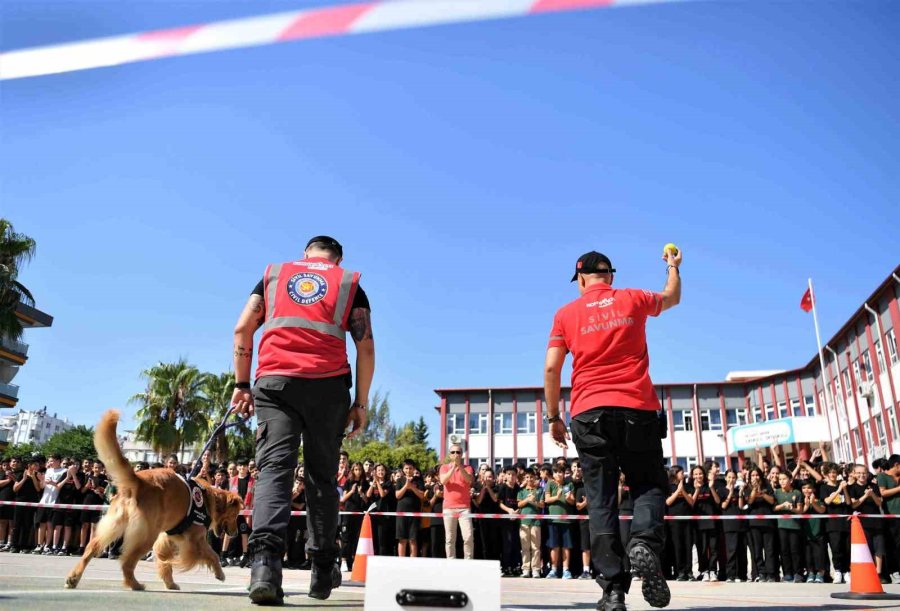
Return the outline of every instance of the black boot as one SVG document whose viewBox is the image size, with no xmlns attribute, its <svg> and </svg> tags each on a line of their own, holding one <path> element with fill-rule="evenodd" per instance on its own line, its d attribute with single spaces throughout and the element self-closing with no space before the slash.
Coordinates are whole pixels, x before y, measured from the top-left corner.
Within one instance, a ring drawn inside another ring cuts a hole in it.
<svg viewBox="0 0 900 611">
<path fill-rule="evenodd" d="M 282 587 L 282 573 L 281 556 L 269 551 L 255 551 L 251 567 L 251 579 L 249 589 L 249 597 L 253 603 L 265 606 L 279 606 L 284 604 L 284 593 Z"/>
<path fill-rule="evenodd" d="M 631 546 L 628 555 L 633 572 L 642 578 L 642 593 L 645 600 L 653 607 L 661 608 L 667 606 L 671 599 L 670 591 L 661 570 L 659 559 L 654 551 L 648 546 L 642 542 L 636 542 Z"/>
<path fill-rule="evenodd" d="M 309 597 L 324 600 L 330 597 L 332 589 L 340 587 L 342 583 L 342 577 L 339 566 L 331 562 L 321 565 L 313 562 L 312 567 L 310 585 Z"/>
<path fill-rule="evenodd" d="M 604 592 L 603 596 L 598 602 L 597 607 L 598 611 L 626 611 L 625 598 L 625 594 L 620 586 L 612 585 L 610 589 Z"/>
</svg>

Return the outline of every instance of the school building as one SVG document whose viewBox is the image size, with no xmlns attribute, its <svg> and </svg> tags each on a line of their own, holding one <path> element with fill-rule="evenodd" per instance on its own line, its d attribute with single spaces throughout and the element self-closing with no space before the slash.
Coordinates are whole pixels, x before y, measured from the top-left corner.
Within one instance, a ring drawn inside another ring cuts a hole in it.
<svg viewBox="0 0 900 611">
<path fill-rule="evenodd" d="M 829 459 L 870 463 L 876 458 L 900 452 L 900 357 L 896 340 L 900 329 L 900 266 L 896 267 L 823 347 L 825 364 L 824 377 L 817 353 L 802 367 L 786 371 L 732 372 L 723 381 L 657 384 L 655 388 L 667 417 L 668 434 L 662 445 L 667 462 L 687 466 L 711 459 L 729 464 L 744 456 L 729 446 L 727 432 L 730 427 L 791 417 L 817 417 L 824 419 L 823 430 L 828 430 Z M 549 435 L 543 391 L 540 387 L 438 389 L 442 461 L 449 443 L 461 442 L 468 461 L 475 465 L 486 462 L 496 468 L 518 462 L 529 464 L 548 460 L 560 455 L 577 456 L 574 444 L 564 451 L 554 445 Z M 570 388 L 562 388 L 560 412 L 569 421 Z M 809 443 L 795 443 L 784 447 L 788 459 Z"/>
</svg>

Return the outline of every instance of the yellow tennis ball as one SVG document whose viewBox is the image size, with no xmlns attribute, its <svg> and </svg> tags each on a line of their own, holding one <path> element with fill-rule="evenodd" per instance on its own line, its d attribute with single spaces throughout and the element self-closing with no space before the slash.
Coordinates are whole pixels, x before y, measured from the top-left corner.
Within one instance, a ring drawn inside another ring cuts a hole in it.
<svg viewBox="0 0 900 611">
<path fill-rule="evenodd" d="M 679 251 L 677 247 L 674 243 L 667 243 L 664 247 L 663 257 L 667 254 L 670 250 L 673 255 L 677 256 Z"/>
</svg>

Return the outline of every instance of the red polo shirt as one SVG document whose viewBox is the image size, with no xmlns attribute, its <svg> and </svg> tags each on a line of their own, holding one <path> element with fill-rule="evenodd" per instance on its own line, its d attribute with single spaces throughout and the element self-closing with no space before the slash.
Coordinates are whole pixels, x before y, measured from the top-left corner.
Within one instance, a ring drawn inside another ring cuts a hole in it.
<svg viewBox="0 0 900 611">
<path fill-rule="evenodd" d="M 649 355 L 646 341 L 645 324 L 648 316 L 659 316 L 663 300 L 659 294 L 651 291 L 634 289 L 615 289 L 603 283 L 597 283 L 588 288 L 582 296 L 563 307 L 556 313 L 550 335 L 549 347 L 562 347 L 573 354 L 571 415 L 597 407 L 624 407 L 656 411 L 661 408 L 649 375 Z"/>
</svg>

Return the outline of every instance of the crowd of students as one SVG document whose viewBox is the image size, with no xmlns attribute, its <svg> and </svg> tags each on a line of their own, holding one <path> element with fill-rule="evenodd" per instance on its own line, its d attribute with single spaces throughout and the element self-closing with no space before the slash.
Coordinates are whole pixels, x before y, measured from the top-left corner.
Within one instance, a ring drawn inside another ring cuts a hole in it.
<svg viewBox="0 0 900 611">
<path fill-rule="evenodd" d="M 115 486 L 108 480 L 103 463 L 93 458 L 62 457 L 56 454 L 45 457 L 37 454 L 32 456 L 0 458 L 0 501 L 40 503 L 42 507 L 0 505 L 0 552 L 65 556 L 81 555 L 93 536 L 103 511 L 95 509 L 82 509 L 78 506 L 97 506 L 109 504 L 116 495 Z M 210 462 L 208 453 L 199 461 L 199 476 L 220 487 L 239 493 L 251 510 L 255 467 L 252 461 L 237 461 L 218 467 Z M 210 538 L 217 552 L 221 554 L 223 565 L 250 566 L 246 552 L 250 520 L 240 517 L 239 522 L 240 537 Z M 183 474 L 189 473 L 195 465 L 180 464 L 177 456 L 172 455 L 163 463 L 136 462 L 133 467 L 136 472 L 152 468 L 168 468 Z M 100 556 L 117 559 L 122 542 L 116 542 Z"/>
<path fill-rule="evenodd" d="M 722 472 L 717 461 L 695 466 L 688 473 L 676 465 L 671 468 L 667 513 L 672 516 L 755 515 L 851 515 L 900 514 L 900 455 L 877 460 L 872 465 L 873 473 L 863 464 L 837 464 L 826 460 L 819 449 L 810 458 L 784 464 L 775 452 L 775 464 L 761 456 L 756 462 L 745 460 L 739 471 L 729 470 Z M 675 580 L 833 583 L 846 583 L 849 578 L 850 560 L 850 524 L 848 518 L 822 518 L 818 519 L 788 519 L 667 521 L 669 536 L 663 568 Z M 900 519 L 862 518 L 861 522 L 882 583 L 900 582 Z M 697 573 L 693 571 L 693 559 L 696 555 Z"/>
<path fill-rule="evenodd" d="M 557 458 L 552 464 L 508 466 L 497 473 L 483 463 L 478 469 L 469 493 L 469 513 L 516 514 L 516 519 L 455 519 L 451 533 L 440 518 L 383 516 L 376 512 L 417 512 L 443 514 L 444 494 L 439 465 L 422 471 L 412 459 L 397 468 L 368 460 L 351 463 L 342 452 L 336 478 L 342 510 L 349 512 L 373 511 L 373 546 L 377 555 L 499 559 L 503 577 L 591 579 L 589 521 L 566 519 L 565 515 L 587 515 L 588 507 L 580 461 Z M 745 460 L 740 470 L 722 470 L 717 461 L 694 466 L 687 472 L 678 466 L 671 467 L 667 513 L 672 516 L 716 516 L 790 514 L 900 514 L 900 455 L 874 461 L 872 474 L 865 465 L 832 464 L 817 450 L 808 458 L 785 464 L 776 451 L 774 462 L 761 455 L 755 461 Z M 845 518 L 786 520 L 669 520 L 663 565 L 667 578 L 677 580 L 842 583 L 848 579 L 850 559 L 849 521 Z M 0 500 L 39 502 L 47 507 L 0 506 L 0 552 L 66 555 L 81 553 L 93 535 L 102 511 L 54 506 L 106 504 L 116 493 L 99 461 L 53 455 L 0 460 Z M 863 519 L 862 523 L 878 571 L 884 583 L 899 581 L 900 519 Z M 199 476 L 216 486 L 238 493 L 252 511 L 256 467 L 252 460 L 214 465 L 206 454 L 198 463 Z M 253 518 L 247 516 L 239 521 L 239 536 L 218 538 L 210 533 L 210 541 L 224 565 L 248 567 L 247 544 Z M 310 568 L 304 550 L 307 534 L 305 516 L 292 516 L 288 529 L 285 567 L 297 569 Z M 352 570 L 363 516 L 342 515 L 340 539 L 345 570 Z M 304 473 L 302 463 L 296 470 L 292 498 L 292 510 L 305 510 Z M 164 463 L 136 463 L 135 470 L 166 467 L 187 474 L 194 465 L 180 465 L 174 455 Z M 628 516 L 632 507 L 627 481 L 619 479 L 619 513 Z M 620 523 L 622 541 L 627 544 L 631 521 L 623 519 Z M 102 554 L 115 559 L 119 546 L 113 545 Z M 561 517 L 535 520 L 536 513 Z"/>
</svg>

